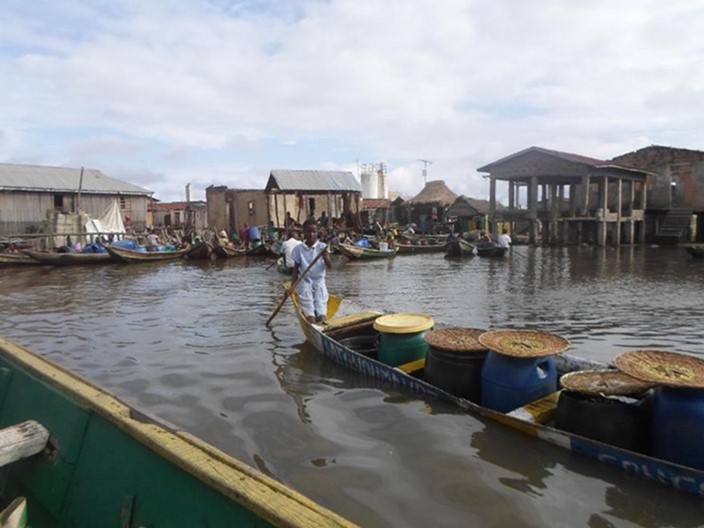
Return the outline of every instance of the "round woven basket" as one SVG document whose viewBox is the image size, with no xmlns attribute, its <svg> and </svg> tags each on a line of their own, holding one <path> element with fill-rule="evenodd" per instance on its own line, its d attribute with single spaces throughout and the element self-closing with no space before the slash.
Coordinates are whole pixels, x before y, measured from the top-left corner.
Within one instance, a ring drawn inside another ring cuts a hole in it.
<svg viewBox="0 0 704 528">
<path fill-rule="evenodd" d="M 529 358 L 554 355 L 563 351 L 569 347 L 569 341 L 562 337 L 545 331 L 521 329 L 506 329 L 486 332 L 478 337 L 479 342 L 487 348 L 498 353 L 514 357 Z"/>
<path fill-rule="evenodd" d="M 657 350 L 636 350 L 623 353 L 614 358 L 614 363 L 618 369 L 633 377 L 644 381 L 667 386 L 689 388 L 704 388 L 704 360 L 684 354 Z"/>
<path fill-rule="evenodd" d="M 485 351 L 488 349 L 478 341 L 478 337 L 487 331 L 482 329 L 468 328 L 452 327 L 435 330 L 425 335 L 424 338 L 428 345 L 434 348 L 446 351 L 460 353 L 467 352 L 471 353 Z"/>
<path fill-rule="evenodd" d="M 578 371 L 565 374 L 560 379 L 561 384 L 566 390 L 588 395 L 615 396 L 621 396 L 634 395 L 642 393 L 653 387 L 655 384 L 639 380 L 620 371 L 611 369 L 613 370 L 590 370 Z"/>
</svg>

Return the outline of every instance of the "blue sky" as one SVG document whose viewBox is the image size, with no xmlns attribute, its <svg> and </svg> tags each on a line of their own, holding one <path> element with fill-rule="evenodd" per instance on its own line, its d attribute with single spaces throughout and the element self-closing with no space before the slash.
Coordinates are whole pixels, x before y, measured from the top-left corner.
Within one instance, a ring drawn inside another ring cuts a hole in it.
<svg viewBox="0 0 704 528">
<path fill-rule="evenodd" d="M 458 194 L 487 198 L 488 185 L 475 168 L 533 145 L 605 159 L 653 144 L 704 150 L 704 0 L 549 0 L 528 3 L 517 0 L 428 0 L 174 1 L 5 0 L 0 15 L 0 80 L 0 161 L 90 168 L 150 188 L 161 201 L 184 200 L 186 183 L 191 182 L 195 198 L 203 198 L 207 185 L 262 189 L 272 168 L 358 170 L 359 164 L 387 163 L 390 189 L 413 197 L 423 186 L 421 159 L 432 160 L 427 179 L 442 179 Z"/>
</svg>

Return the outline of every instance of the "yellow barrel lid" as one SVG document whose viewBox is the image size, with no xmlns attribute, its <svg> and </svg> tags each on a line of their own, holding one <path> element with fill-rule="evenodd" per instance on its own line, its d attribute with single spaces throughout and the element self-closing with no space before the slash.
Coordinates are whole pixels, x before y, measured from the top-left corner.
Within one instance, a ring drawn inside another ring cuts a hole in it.
<svg viewBox="0 0 704 528">
<path fill-rule="evenodd" d="M 422 332 L 431 328 L 434 326 L 434 321 L 429 315 L 417 313 L 397 313 L 382 316 L 376 319 L 373 326 L 375 330 L 383 333 L 402 334 Z"/>
</svg>

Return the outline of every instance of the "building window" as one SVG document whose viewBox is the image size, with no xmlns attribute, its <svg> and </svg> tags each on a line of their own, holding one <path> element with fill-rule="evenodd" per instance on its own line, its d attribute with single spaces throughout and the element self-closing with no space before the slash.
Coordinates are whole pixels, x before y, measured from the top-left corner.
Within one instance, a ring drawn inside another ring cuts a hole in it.
<svg viewBox="0 0 704 528">
<path fill-rule="evenodd" d="M 254 201 L 249 201 L 247 205 L 249 214 L 251 216 L 255 214 Z"/>
<path fill-rule="evenodd" d="M 54 206 L 55 210 L 63 210 L 64 204 L 64 196 L 60 194 L 55 194 L 54 197 Z"/>
<path fill-rule="evenodd" d="M 119 196 L 119 206 L 121 210 L 126 210 L 127 208 L 127 204 L 126 197 L 122 196 Z"/>
</svg>

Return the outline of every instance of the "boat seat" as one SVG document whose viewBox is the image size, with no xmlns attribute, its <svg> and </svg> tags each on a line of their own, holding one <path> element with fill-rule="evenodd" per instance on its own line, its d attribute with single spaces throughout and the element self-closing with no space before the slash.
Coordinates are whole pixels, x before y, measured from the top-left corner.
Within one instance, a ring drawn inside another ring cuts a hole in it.
<svg viewBox="0 0 704 528">
<path fill-rule="evenodd" d="M 561 390 L 559 390 L 539 399 L 529 403 L 506 414 L 507 415 L 525 422 L 537 424 L 545 424 L 552 418 L 555 411 Z"/>
<path fill-rule="evenodd" d="M 0 467 L 4 466 L 16 461 L 36 454 L 44 450 L 49 438 L 49 431 L 36 421 L 30 420 L 13 426 L 0 430 Z"/>
<path fill-rule="evenodd" d="M 364 311 L 333 318 L 328 320 L 326 326 L 326 333 L 330 333 L 340 329 L 359 324 L 372 321 L 382 315 L 381 312 L 373 311 Z"/>
<path fill-rule="evenodd" d="M 425 367 L 426 358 L 422 357 L 413 361 L 397 366 L 396 368 L 408 374 L 413 374 L 413 373 L 422 369 Z"/>
</svg>

